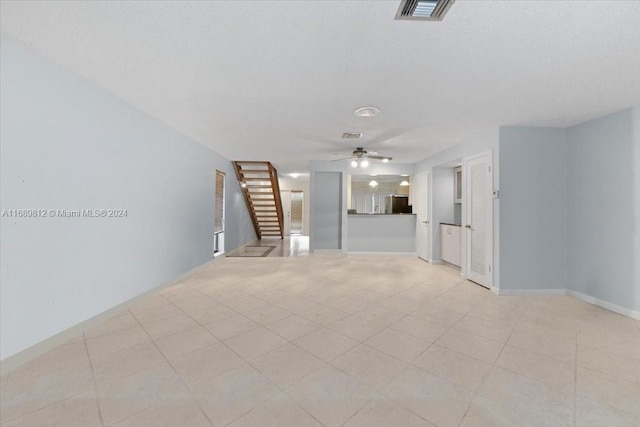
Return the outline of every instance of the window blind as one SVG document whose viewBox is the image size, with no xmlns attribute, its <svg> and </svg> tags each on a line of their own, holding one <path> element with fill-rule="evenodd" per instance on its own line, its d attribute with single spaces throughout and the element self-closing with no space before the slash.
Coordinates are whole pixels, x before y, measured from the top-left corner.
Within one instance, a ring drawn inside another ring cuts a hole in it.
<svg viewBox="0 0 640 427">
<path fill-rule="evenodd" d="M 225 178 L 225 174 L 220 171 L 216 171 L 215 184 L 215 196 L 214 219 L 214 233 L 219 233 L 224 231 L 224 196 Z"/>
</svg>

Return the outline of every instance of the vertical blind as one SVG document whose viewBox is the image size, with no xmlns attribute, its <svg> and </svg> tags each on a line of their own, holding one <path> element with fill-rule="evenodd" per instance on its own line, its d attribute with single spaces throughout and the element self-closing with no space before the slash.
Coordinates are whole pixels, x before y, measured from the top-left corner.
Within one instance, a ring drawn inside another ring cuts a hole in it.
<svg viewBox="0 0 640 427">
<path fill-rule="evenodd" d="M 216 171 L 215 184 L 215 197 L 214 220 L 214 233 L 219 233 L 224 231 L 224 197 L 225 175 L 222 171 Z"/>
</svg>

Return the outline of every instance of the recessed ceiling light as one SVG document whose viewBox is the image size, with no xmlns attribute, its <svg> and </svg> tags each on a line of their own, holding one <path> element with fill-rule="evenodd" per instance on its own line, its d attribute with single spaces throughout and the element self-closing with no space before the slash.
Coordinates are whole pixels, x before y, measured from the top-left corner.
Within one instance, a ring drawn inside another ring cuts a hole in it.
<svg viewBox="0 0 640 427">
<path fill-rule="evenodd" d="M 296 178 L 300 176 L 300 173 L 290 173 L 289 176 L 293 177 L 291 178 Z"/>
<path fill-rule="evenodd" d="M 356 109 L 354 112 L 355 115 L 362 117 L 371 117 L 376 115 L 381 112 L 378 108 L 374 107 L 363 107 Z"/>
<path fill-rule="evenodd" d="M 369 182 L 369 186 L 374 187 L 375 187 L 379 184 L 374 180 L 373 180 Z"/>
<path fill-rule="evenodd" d="M 400 176 L 404 177 L 408 177 L 410 175 L 406 174 L 403 174 Z"/>
</svg>

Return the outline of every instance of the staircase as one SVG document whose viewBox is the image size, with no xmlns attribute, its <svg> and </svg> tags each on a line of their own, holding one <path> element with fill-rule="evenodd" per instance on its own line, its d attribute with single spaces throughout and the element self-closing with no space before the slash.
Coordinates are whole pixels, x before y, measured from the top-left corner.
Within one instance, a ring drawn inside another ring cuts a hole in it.
<svg viewBox="0 0 640 427">
<path fill-rule="evenodd" d="M 238 180 L 241 184 L 246 204 L 251 216 L 255 231 L 259 240 L 265 237 L 278 237 L 283 238 L 283 228 L 284 224 L 281 198 L 277 175 L 277 171 L 270 162 L 260 161 L 233 161 L 234 166 Z"/>
</svg>

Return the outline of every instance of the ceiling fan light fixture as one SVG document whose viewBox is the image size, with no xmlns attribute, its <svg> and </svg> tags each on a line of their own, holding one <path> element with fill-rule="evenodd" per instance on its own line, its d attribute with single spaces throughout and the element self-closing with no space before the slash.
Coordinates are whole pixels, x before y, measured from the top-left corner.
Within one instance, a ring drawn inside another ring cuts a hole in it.
<svg viewBox="0 0 640 427">
<path fill-rule="evenodd" d="M 360 161 L 360 167 L 363 168 L 367 168 L 369 165 L 369 161 L 366 159 L 364 159 Z"/>
<path fill-rule="evenodd" d="M 387 163 L 391 160 L 388 158 L 383 158 L 382 161 L 383 163 Z"/>
<path fill-rule="evenodd" d="M 363 117 L 372 117 L 380 113 L 380 109 L 374 107 L 368 106 L 370 107 L 362 107 L 355 110 L 354 113 L 356 116 Z"/>
<path fill-rule="evenodd" d="M 351 167 L 356 168 L 358 167 L 358 161 L 356 160 L 352 160 L 350 164 L 351 164 Z"/>
</svg>

